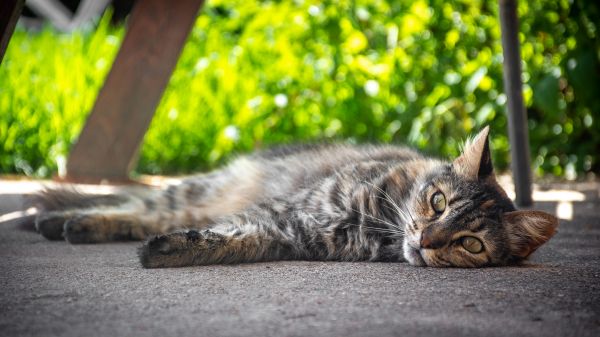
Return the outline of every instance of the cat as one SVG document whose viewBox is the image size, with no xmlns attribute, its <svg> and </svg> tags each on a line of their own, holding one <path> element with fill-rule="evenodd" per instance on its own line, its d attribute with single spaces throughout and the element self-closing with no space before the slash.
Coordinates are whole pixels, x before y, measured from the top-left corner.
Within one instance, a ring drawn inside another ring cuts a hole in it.
<svg viewBox="0 0 600 337">
<path fill-rule="evenodd" d="M 49 240 L 65 239 L 71 243 L 93 243 L 122 240 L 146 240 L 139 250 L 140 263 L 147 268 L 285 260 L 369 261 L 406 262 L 416 266 L 449 267 L 480 267 L 518 264 L 553 236 L 558 225 L 558 218 L 540 211 L 517 209 L 496 181 L 491 159 L 488 138 L 489 128 L 485 127 L 478 135 L 465 144 L 463 153 L 452 162 L 429 158 L 411 149 L 388 145 L 368 145 L 356 146 L 337 144 L 280 147 L 240 157 L 224 168 L 205 175 L 192 176 L 161 189 L 130 188 L 122 194 L 104 195 L 86 195 L 71 189 L 47 189 L 35 197 L 39 212 L 35 222 L 36 229 Z"/>
</svg>

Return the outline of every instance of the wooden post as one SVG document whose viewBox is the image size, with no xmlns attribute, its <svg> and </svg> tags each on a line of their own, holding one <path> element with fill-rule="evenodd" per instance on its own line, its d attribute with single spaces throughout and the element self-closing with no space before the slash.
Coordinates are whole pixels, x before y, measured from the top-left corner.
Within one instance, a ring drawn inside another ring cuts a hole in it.
<svg viewBox="0 0 600 337">
<path fill-rule="evenodd" d="M 518 37 L 518 22 L 516 6 L 516 0 L 499 0 L 503 52 L 504 86 L 507 99 L 508 127 L 511 150 L 513 178 L 515 186 L 516 202 L 517 206 L 529 206 L 533 203 L 532 198 L 532 179 L 531 174 L 527 117 L 523 102 L 522 90 L 520 49 Z"/>
<path fill-rule="evenodd" d="M 6 49 L 14 31 L 15 26 L 20 16 L 25 0 L 2 0 L 0 3 L 0 62 L 1 64 Z"/>
<path fill-rule="evenodd" d="M 98 183 L 104 181 L 119 183 L 129 182 L 128 174 L 137 161 L 137 154 L 141 143 L 189 33 L 194 23 L 203 0 L 144 0 L 137 2 L 133 10 L 126 35 L 117 56 L 77 142 L 72 150 L 67 163 L 67 174 L 64 180 L 71 182 Z"/>
</svg>

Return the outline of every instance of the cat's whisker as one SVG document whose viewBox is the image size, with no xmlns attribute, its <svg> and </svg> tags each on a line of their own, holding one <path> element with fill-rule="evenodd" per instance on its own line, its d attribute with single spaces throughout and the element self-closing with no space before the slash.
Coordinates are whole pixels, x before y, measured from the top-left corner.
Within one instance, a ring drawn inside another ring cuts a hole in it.
<svg viewBox="0 0 600 337">
<path fill-rule="evenodd" d="M 405 221 L 410 223 L 415 230 L 417 229 L 416 222 L 409 209 L 403 209 L 398 206 L 385 191 L 381 190 L 381 188 L 377 187 L 378 186 L 372 184 L 374 187 L 383 192 L 386 196 L 386 198 L 376 197 L 382 200 L 385 200 L 391 203 L 395 208 L 395 209 L 398 213 L 402 217 L 406 220 L 410 219 L 410 221 Z M 391 210 L 389 207 L 385 206 L 386 207 Z"/>
<path fill-rule="evenodd" d="M 345 225 L 352 226 L 356 226 L 356 227 L 368 229 L 377 232 L 379 232 L 387 234 L 391 234 L 401 236 L 405 235 L 404 234 L 403 232 L 389 229 L 380 228 L 357 224 L 349 223 L 342 223 Z"/>
<path fill-rule="evenodd" d="M 384 233 L 395 234 L 402 235 L 403 233 L 397 231 L 389 230 L 385 230 L 378 228 L 366 226 L 361 226 L 364 228 L 372 231 Z"/>
<path fill-rule="evenodd" d="M 362 215 L 363 216 L 368 217 L 380 223 L 385 224 L 400 231 L 403 230 L 403 229 L 396 225 L 390 222 L 383 219 L 381 219 L 369 214 L 367 214 L 359 210 L 351 208 L 351 210 L 356 212 Z"/>
<path fill-rule="evenodd" d="M 367 181 L 363 181 L 363 183 L 370 185 L 379 191 L 384 194 L 385 198 L 377 197 L 376 195 L 376 197 L 389 202 L 394 208 L 397 213 L 402 217 L 406 219 L 406 214 L 402 208 L 397 204 L 389 194 L 378 186 L 372 183 Z M 412 215 L 411 217 L 409 212 L 410 219 L 411 218 L 412 220 Z M 414 224 L 414 219 L 413 222 Z"/>
<path fill-rule="evenodd" d="M 400 212 L 401 210 L 400 206 L 398 205 L 397 204 L 389 194 L 378 186 L 372 183 L 367 181 L 362 181 L 365 183 L 372 186 L 373 187 L 382 193 L 383 193 L 386 198 L 385 200 L 386 200 L 392 204 L 396 210 L 396 211 Z"/>
<path fill-rule="evenodd" d="M 402 212 L 402 210 L 397 208 L 392 208 L 389 206 L 385 204 L 380 205 L 383 207 L 384 207 L 389 210 L 393 212 Z M 388 198 L 384 198 L 379 196 L 374 196 L 374 198 L 381 200 L 390 202 L 391 203 L 389 199 Z"/>
<path fill-rule="evenodd" d="M 403 222 L 411 222 L 409 221 L 408 221 L 410 217 L 405 213 L 406 212 L 398 207 L 397 207 L 394 209 L 393 209 L 388 206 L 384 204 L 382 206 L 393 212 L 394 212 L 400 217 Z M 386 201 L 391 201 L 387 198 L 384 198 L 377 196 L 375 198 Z"/>
<path fill-rule="evenodd" d="M 389 210 L 393 212 L 396 212 L 397 210 L 392 208 L 385 204 L 380 205 L 382 206 Z M 375 198 L 386 201 L 388 201 L 388 199 L 387 198 L 383 198 L 378 196 L 375 196 Z"/>
<path fill-rule="evenodd" d="M 417 230 L 417 226 L 415 221 L 411 213 L 410 214 L 410 210 L 407 209 L 407 212 L 412 222 L 412 225 L 415 231 Z"/>
</svg>

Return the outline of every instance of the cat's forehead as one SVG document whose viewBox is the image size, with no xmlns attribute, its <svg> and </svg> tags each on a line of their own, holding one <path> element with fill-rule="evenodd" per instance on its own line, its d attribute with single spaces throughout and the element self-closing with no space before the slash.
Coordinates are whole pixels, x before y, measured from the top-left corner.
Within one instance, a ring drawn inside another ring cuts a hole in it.
<svg viewBox="0 0 600 337">
<path fill-rule="evenodd" d="M 491 208 L 502 209 L 505 211 L 511 211 L 515 209 L 511 200 L 507 197 L 506 193 L 496 181 L 493 176 L 483 180 L 465 178 L 464 176 L 459 174 L 453 169 L 452 165 L 443 165 L 428 173 L 420 184 L 419 189 L 420 194 L 426 194 L 430 193 L 434 190 L 440 190 L 445 193 L 447 198 L 451 199 L 454 197 L 464 197 L 468 198 L 475 197 L 482 198 L 481 202 L 481 206 L 486 209 Z"/>
<path fill-rule="evenodd" d="M 446 189 L 453 189 L 461 185 L 461 180 L 465 180 L 455 173 L 451 165 L 447 165 L 442 165 L 431 171 L 427 174 L 419 186 L 419 190 L 423 192 L 433 187 L 441 188 Z"/>
</svg>

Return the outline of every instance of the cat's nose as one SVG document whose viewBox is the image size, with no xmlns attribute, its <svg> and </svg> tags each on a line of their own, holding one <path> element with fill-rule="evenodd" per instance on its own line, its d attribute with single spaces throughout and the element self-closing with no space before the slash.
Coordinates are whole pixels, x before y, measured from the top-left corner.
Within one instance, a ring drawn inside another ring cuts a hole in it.
<svg viewBox="0 0 600 337">
<path fill-rule="evenodd" d="M 423 235 L 421 236 L 420 245 L 423 248 L 430 249 L 434 248 L 432 246 L 432 242 L 428 236 Z"/>
<path fill-rule="evenodd" d="M 420 243 L 421 248 L 430 249 L 436 249 L 442 247 L 444 244 L 443 240 L 436 239 L 436 235 L 434 235 L 430 230 L 426 229 L 422 232 L 421 236 Z"/>
</svg>

